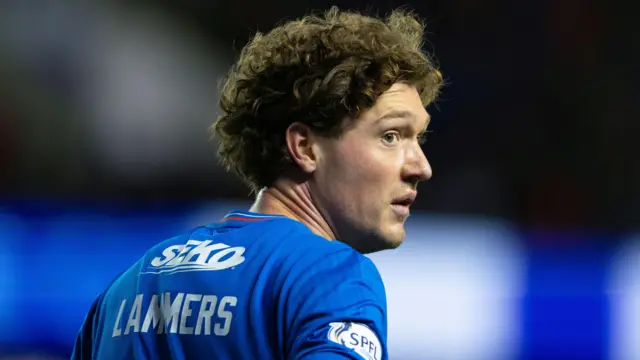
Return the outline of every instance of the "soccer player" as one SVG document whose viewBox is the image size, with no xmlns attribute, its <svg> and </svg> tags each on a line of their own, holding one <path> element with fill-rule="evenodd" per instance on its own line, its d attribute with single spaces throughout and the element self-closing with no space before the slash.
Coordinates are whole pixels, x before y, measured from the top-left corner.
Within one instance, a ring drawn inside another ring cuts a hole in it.
<svg viewBox="0 0 640 360">
<path fill-rule="evenodd" d="M 423 24 L 409 12 L 395 11 L 385 20 L 332 9 L 323 14 L 288 22 L 265 34 L 257 34 L 242 51 L 221 89 L 221 115 L 212 127 L 220 141 L 219 154 L 224 165 L 239 175 L 257 194 L 250 211 L 232 211 L 221 220 L 159 243 L 113 282 L 95 301 L 78 335 L 72 359 L 387 359 L 386 297 L 383 282 L 374 264 L 362 254 L 399 247 L 405 236 L 404 224 L 416 195 L 417 184 L 431 177 L 431 168 L 419 144 L 430 119 L 424 107 L 436 97 L 443 79 L 432 60 L 422 52 Z"/>
</svg>

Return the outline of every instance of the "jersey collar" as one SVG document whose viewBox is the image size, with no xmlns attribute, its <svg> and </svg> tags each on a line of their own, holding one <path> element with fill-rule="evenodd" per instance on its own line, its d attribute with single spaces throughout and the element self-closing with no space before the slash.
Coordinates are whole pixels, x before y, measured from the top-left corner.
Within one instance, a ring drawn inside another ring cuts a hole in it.
<svg viewBox="0 0 640 360">
<path fill-rule="evenodd" d="M 243 222 L 252 222 L 263 221 L 267 220 L 284 218 L 285 216 L 282 215 L 266 214 L 251 212 L 247 211 L 233 210 L 220 220 L 220 222 L 238 221 Z"/>
</svg>

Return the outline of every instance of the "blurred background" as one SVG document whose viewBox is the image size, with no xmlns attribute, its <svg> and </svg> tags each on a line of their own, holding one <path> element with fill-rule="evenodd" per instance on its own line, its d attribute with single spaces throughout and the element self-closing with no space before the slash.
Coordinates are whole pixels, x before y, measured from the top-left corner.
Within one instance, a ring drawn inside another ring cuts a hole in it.
<svg viewBox="0 0 640 360">
<path fill-rule="evenodd" d="M 118 1 L 104 2 L 3 0 L 0 6 L 0 359 L 67 358 L 85 314 L 98 293 L 154 244 L 195 226 L 214 222 L 230 209 L 246 209 L 252 200 L 246 187 L 218 165 L 208 127 L 217 115 L 217 83 L 254 31 L 268 32 L 276 23 L 333 5 L 380 14 L 405 4 L 427 19 L 427 51 L 434 52 L 448 83 L 439 101 L 428 109 L 432 115 L 431 134 L 424 148 L 434 170 L 434 178 L 421 186 L 415 214 L 408 222 L 408 239 L 400 250 L 371 255 L 381 272 L 388 291 L 390 355 L 392 359 L 479 360 L 536 359 L 640 359 L 640 163 L 638 93 L 638 54 L 636 16 L 617 1 L 572 0 L 480 1 L 476 0 L 378 1 L 351 0 L 332 3 L 319 0 Z"/>
</svg>

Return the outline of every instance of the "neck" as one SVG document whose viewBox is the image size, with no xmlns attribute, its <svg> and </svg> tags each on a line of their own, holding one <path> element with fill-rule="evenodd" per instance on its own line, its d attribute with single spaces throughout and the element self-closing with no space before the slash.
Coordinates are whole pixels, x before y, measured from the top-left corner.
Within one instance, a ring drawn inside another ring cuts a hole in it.
<svg viewBox="0 0 640 360">
<path fill-rule="evenodd" d="M 300 222 L 306 226 L 314 233 L 328 240 L 332 240 L 336 239 L 335 235 L 329 224 L 321 214 L 315 205 L 311 196 L 307 183 L 299 183 L 286 179 L 277 180 L 274 185 L 263 189 L 258 193 L 256 200 L 250 209 L 250 211 L 268 214 L 272 214 L 283 215 Z"/>
</svg>

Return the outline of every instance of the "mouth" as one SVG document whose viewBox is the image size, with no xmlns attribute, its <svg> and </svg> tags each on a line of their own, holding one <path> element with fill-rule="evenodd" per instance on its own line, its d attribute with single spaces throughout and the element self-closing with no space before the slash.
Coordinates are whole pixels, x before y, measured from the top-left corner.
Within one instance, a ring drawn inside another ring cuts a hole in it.
<svg viewBox="0 0 640 360">
<path fill-rule="evenodd" d="M 392 204 L 391 207 L 394 213 L 400 217 L 405 218 L 409 216 L 410 214 L 410 207 L 406 205 L 394 204 Z"/>
<path fill-rule="evenodd" d="M 416 192 L 410 192 L 403 196 L 399 197 L 395 199 L 391 202 L 391 206 L 395 213 L 400 216 L 405 217 L 409 216 L 410 212 L 410 207 L 414 202 L 416 198 Z"/>
</svg>

